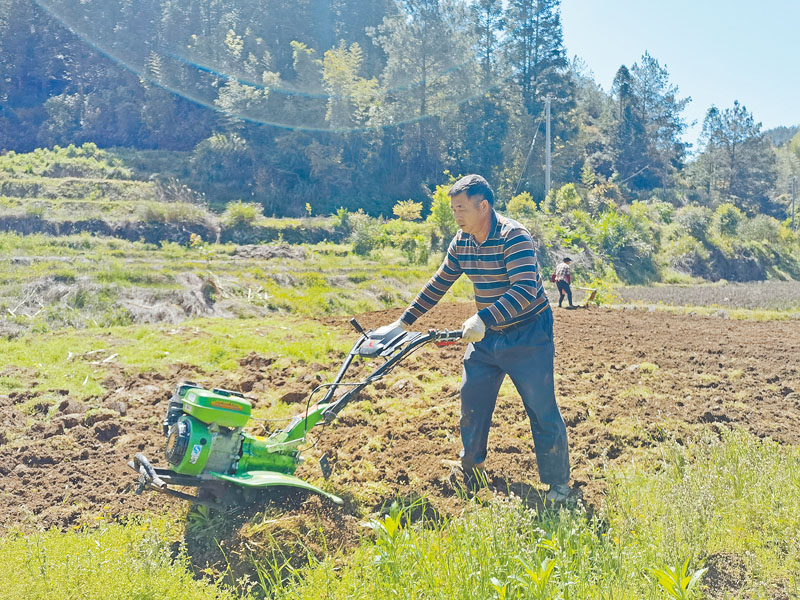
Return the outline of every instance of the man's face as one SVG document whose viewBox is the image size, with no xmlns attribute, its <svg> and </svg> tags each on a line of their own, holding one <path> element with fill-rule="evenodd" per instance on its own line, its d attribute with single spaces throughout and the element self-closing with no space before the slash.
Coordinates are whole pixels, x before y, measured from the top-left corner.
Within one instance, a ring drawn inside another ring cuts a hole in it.
<svg viewBox="0 0 800 600">
<path fill-rule="evenodd" d="M 482 196 L 474 196 L 470 199 L 467 195 L 465 191 L 452 197 L 450 202 L 454 215 L 456 221 L 460 229 L 466 233 L 473 235 L 481 232 L 485 219 L 488 214 L 489 204 Z"/>
</svg>

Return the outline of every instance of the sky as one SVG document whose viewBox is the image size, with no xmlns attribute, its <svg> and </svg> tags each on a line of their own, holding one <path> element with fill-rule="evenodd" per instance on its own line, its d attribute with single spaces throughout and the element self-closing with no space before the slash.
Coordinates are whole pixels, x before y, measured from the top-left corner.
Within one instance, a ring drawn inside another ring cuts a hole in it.
<svg viewBox="0 0 800 600">
<path fill-rule="evenodd" d="M 683 114 L 688 122 L 697 121 L 684 135 L 685 141 L 695 144 L 706 112 L 713 104 L 721 109 L 732 107 L 735 100 L 744 105 L 764 130 L 780 126 L 800 125 L 800 0 L 659 0 L 562 0 L 561 9 L 564 43 L 569 57 L 579 56 L 593 73 L 596 82 L 609 92 L 615 72 L 623 63 L 630 68 L 646 51 L 668 70 L 671 83 L 678 86 L 680 98 L 689 96 L 693 99 Z"/>
</svg>

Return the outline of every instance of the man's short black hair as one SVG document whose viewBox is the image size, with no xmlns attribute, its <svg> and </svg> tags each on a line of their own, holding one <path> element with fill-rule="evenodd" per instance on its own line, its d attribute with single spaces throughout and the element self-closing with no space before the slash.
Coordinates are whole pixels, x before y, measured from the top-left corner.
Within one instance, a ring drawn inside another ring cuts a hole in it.
<svg viewBox="0 0 800 600">
<path fill-rule="evenodd" d="M 573 260 L 570 257 L 566 257 L 562 260 L 565 262 L 570 262 Z"/>
<path fill-rule="evenodd" d="M 488 202 L 491 207 L 494 203 L 494 194 L 492 188 L 484 177 L 476 174 L 471 174 L 461 178 L 449 189 L 448 194 L 451 198 L 463 192 L 470 198 L 481 194 Z"/>
</svg>

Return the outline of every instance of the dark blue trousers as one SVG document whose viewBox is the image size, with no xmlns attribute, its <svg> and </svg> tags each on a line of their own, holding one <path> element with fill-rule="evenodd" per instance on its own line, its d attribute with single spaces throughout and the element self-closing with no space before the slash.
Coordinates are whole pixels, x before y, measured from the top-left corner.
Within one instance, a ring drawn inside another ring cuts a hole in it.
<svg viewBox="0 0 800 600">
<path fill-rule="evenodd" d="M 508 374 L 521 397 L 530 421 L 540 479 L 545 484 L 555 485 L 568 483 L 570 471 L 566 428 L 554 395 L 553 362 L 554 355 L 552 310 L 548 307 L 530 323 L 505 332 L 498 332 L 487 329 L 486 335 L 480 342 L 469 344 L 464 357 L 461 390 L 461 416 L 460 425 L 463 448 L 460 455 L 464 471 L 470 473 L 474 465 L 483 463 L 486 458 L 489 431 L 498 393 L 504 377 Z"/>
</svg>

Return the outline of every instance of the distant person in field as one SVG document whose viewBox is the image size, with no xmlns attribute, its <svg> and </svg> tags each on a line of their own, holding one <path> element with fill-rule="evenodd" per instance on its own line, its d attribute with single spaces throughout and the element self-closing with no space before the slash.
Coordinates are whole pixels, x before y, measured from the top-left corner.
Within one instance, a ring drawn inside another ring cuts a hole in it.
<svg viewBox="0 0 800 600">
<path fill-rule="evenodd" d="M 568 301 L 568 308 L 576 308 L 573 303 L 570 283 L 571 285 L 571 258 L 565 257 L 561 263 L 556 267 L 554 280 L 557 286 L 560 296 L 558 306 L 562 308 L 562 303 L 566 294 Z"/>
<path fill-rule="evenodd" d="M 520 223 L 497 214 L 494 209 L 494 194 L 488 182 L 480 175 L 468 175 L 455 183 L 448 192 L 455 219 L 460 229 L 449 245 L 444 262 L 394 325 L 405 329 L 435 305 L 463 272 L 473 282 L 477 312 L 462 324 L 463 340 L 469 343 L 463 360 L 460 431 L 463 448 L 460 453 L 460 462 L 448 461 L 460 467 L 466 484 L 472 491 L 486 481 L 485 468 L 489 430 L 500 386 L 508 373 L 520 396 L 530 421 L 540 479 L 550 487 L 545 500 L 554 503 L 565 501 L 570 494 L 569 482 L 570 470 L 566 427 L 555 398 L 553 364 L 553 315 L 545 292 L 531 235 Z"/>
</svg>

